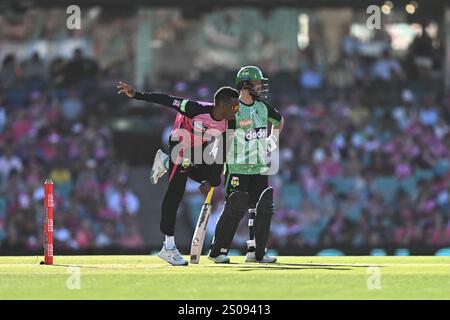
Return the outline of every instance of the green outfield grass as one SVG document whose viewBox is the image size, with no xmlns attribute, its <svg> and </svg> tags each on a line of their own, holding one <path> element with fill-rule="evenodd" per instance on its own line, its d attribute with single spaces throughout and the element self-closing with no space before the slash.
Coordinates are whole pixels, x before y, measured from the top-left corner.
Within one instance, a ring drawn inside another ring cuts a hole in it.
<svg viewBox="0 0 450 320">
<path fill-rule="evenodd" d="M 55 256 L 55 266 L 40 265 L 41 257 L 26 257 L 0 257 L 0 299 L 195 299 L 450 299 L 450 257 L 278 257 L 278 264 L 246 264 L 243 257 L 232 257 L 232 263 L 228 265 L 217 265 L 202 257 L 200 264 L 186 267 L 173 267 L 154 256 Z M 80 273 L 80 288 L 76 290 L 77 284 L 77 269 Z M 379 269 L 380 279 L 379 283 L 375 278 Z M 368 289 L 368 283 L 373 285 L 374 289 Z M 381 288 L 376 290 L 378 283 Z"/>
</svg>

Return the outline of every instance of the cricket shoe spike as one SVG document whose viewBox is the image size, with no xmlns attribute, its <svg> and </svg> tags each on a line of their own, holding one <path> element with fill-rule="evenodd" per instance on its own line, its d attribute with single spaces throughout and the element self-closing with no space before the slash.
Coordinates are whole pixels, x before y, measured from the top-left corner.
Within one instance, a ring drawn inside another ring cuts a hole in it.
<svg viewBox="0 0 450 320">
<path fill-rule="evenodd" d="M 174 266 L 184 266 L 188 265 L 188 261 L 184 259 L 176 247 L 175 247 L 171 249 L 166 248 L 165 241 L 160 252 L 158 253 L 158 257 L 159 257 L 170 264 Z"/>
<path fill-rule="evenodd" d="M 169 156 L 166 154 L 160 149 L 159 149 L 156 154 L 154 160 L 150 175 L 150 180 L 152 184 L 156 184 L 161 177 L 168 171 L 169 165 Z"/>
<path fill-rule="evenodd" d="M 274 263 L 278 260 L 276 259 L 278 258 L 270 256 L 266 254 L 262 257 L 264 258 L 260 260 L 256 260 L 255 253 L 256 252 L 247 252 L 245 262 L 249 262 L 268 263 Z"/>
<path fill-rule="evenodd" d="M 208 259 L 216 263 L 226 264 L 230 262 L 230 258 L 227 256 L 222 254 L 216 257 L 212 257 L 208 255 Z"/>
</svg>

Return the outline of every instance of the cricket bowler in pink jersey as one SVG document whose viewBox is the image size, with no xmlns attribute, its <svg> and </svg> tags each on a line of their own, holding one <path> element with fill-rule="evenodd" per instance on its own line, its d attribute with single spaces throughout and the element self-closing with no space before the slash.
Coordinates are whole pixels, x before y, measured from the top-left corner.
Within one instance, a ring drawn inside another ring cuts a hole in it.
<svg viewBox="0 0 450 320">
<path fill-rule="evenodd" d="M 203 152 L 209 145 L 213 139 L 225 135 L 226 129 L 234 129 L 235 114 L 239 109 L 239 92 L 230 87 L 223 87 L 217 90 L 214 96 L 214 103 L 202 102 L 176 97 L 163 93 L 138 92 L 125 83 L 120 82 L 118 86 L 119 94 L 123 93 L 132 98 L 162 105 L 174 109 L 178 112 L 169 141 L 169 148 L 171 156 L 168 163 L 169 185 L 163 200 L 160 228 L 165 237 L 163 246 L 158 256 L 172 265 L 187 265 L 188 263 L 181 255 L 176 247 L 174 237 L 177 211 L 185 191 L 186 183 L 188 177 L 200 183 L 200 191 L 206 195 L 212 187 L 220 185 L 223 168 L 223 163 L 206 164 L 203 160 Z M 200 162 L 193 156 L 201 154 Z M 157 161 L 162 152 L 159 151 L 155 158 Z"/>
</svg>

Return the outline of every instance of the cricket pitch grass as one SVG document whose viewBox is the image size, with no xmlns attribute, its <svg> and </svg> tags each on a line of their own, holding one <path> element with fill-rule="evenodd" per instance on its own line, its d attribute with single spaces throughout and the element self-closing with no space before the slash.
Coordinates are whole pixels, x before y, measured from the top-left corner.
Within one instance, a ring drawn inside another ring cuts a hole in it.
<svg viewBox="0 0 450 320">
<path fill-rule="evenodd" d="M 277 300 L 308 299 L 450 299 L 450 257 L 284 257 L 278 257 L 277 264 L 264 264 L 244 263 L 244 257 L 232 257 L 229 265 L 214 264 L 203 255 L 199 264 L 185 267 L 173 267 L 155 256 L 56 256 L 53 266 L 39 265 L 43 257 L 33 256 L 24 257 L 0 257 L 0 299 L 150 299 L 187 300 L 191 299 L 256 300 L 273 299 Z"/>
</svg>

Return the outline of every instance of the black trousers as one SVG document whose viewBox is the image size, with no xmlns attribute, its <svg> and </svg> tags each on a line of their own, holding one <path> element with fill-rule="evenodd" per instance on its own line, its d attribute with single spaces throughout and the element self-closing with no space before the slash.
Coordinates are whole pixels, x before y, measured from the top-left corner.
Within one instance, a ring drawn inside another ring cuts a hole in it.
<svg viewBox="0 0 450 320">
<path fill-rule="evenodd" d="M 234 235 L 237 229 L 239 222 L 245 214 L 246 207 L 255 208 L 261 194 L 268 186 L 268 176 L 259 174 L 251 175 L 234 174 L 226 173 L 225 192 L 226 200 L 234 192 L 238 190 L 243 192 L 247 192 L 249 196 L 249 203 L 245 204 L 237 204 L 237 203 L 227 206 L 226 203 L 216 226 L 214 240 L 211 246 L 210 256 L 215 257 L 221 254 L 224 254 L 225 249 L 227 253 L 230 246 Z M 249 230 L 250 234 L 250 239 L 254 240 L 254 230 L 252 226 Z M 237 212 L 237 208 L 242 208 L 243 212 Z"/>
<path fill-rule="evenodd" d="M 162 209 L 160 225 L 160 229 L 162 233 L 169 236 L 173 236 L 175 232 L 176 219 L 178 210 L 185 191 L 187 179 L 190 178 L 199 183 L 207 179 L 212 165 L 200 164 L 195 165 L 191 163 L 191 159 L 184 158 L 180 155 L 180 159 L 170 159 L 168 172 L 169 184 L 162 203 Z M 169 147 L 171 153 L 173 145 L 169 146 Z"/>
<path fill-rule="evenodd" d="M 250 201 L 249 202 L 250 208 L 255 208 L 261 194 L 268 186 L 268 175 L 262 175 L 258 174 L 252 175 L 247 175 L 233 174 L 227 173 L 225 183 L 225 196 L 227 197 L 233 192 L 237 190 L 248 192 Z"/>
</svg>

